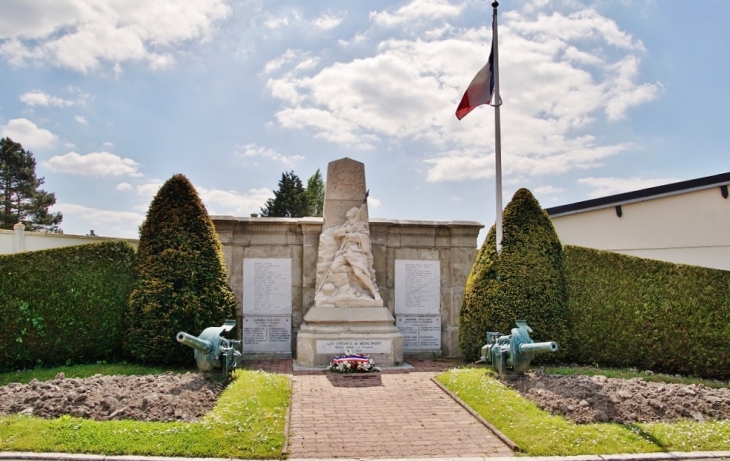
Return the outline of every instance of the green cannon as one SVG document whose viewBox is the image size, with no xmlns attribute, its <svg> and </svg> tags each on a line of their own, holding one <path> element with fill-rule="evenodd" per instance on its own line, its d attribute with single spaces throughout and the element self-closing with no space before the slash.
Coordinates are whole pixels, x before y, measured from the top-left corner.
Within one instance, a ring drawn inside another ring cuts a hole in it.
<svg viewBox="0 0 730 461">
<path fill-rule="evenodd" d="M 481 361 L 491 363 L 494 370 L 501 375 L 520 374 L 528 370 L 531 362 L 537 353 L 558 351 L 558 345 L 554 342 L 546 342 L 534 343 L 529 334 L 533 331 L 527 324 L 525 320 L 516 320 L 517 327 L 511 330 L 511 335 L 504 335 L 498 332 L 487 332 L 487 344 L 481 348 Z"/>
<path fill-rule="evenodd" d="M 206 372 L 216 369 L 221 369 L 226 376 L 241 364 L 242 355 L 240 351 L 241 341 L 228 339 L 221 336 L 222 332 L 227 332 L 233 329 L 236 325 L 236 320 L 226 320 L 222 326 L 218 327 L 208 327 L 197 337 L 191 335 L 181 331 L 176 334 L 177 341 L 194 349 L 194 354 L 199 370 Z"/>
</svg>

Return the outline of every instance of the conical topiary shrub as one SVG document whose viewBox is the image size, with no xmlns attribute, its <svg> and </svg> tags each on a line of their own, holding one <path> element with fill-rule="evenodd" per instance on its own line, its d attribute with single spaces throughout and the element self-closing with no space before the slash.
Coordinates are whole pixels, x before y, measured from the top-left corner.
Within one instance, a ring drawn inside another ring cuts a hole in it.
<svg viewBox="0 0 730 461">
<path fill-rule="evenodd" d="M 498 258 L 497 270 L 499 285 L 497 301 L 488 305 L 498 307 L 487 314 L 489 329 L 507 333 L 515 326 L 515 319 L 525 319 L 534 332 L 531 336 L 535 342 L 556 341 L 560 348 L 558 352 L 538 355 L 538 361 L 556 361 L 566 356 L 570 348 L 570 328 L 568 300 L 564 266 L 565 258 L 562 246 L 549 217 L 528 189 L 522 188 L 516 192 L 504 211 L 503 224 L 504 233 L 501 252 Z"/>
<path fill-rule="evenodd" d="M 503 230 L 502 251 L 497 255 L 494 226 L 490 231 L 479 253 L 468 279 L 460 314 L 459 333 L 460 352 L 465 360 L 474 361 L 479 355 L 479 348 L 486 343 L 486 331 L 498 331 L 508 335 L 518 319 L 525 319 L 534 332 L 531 336 L 535 342 L 556 341 L 560 348 L 557 353 L 538 355 L 539 360 L 560 360 L 570 349 L 570 329 L 563 249 L 551 221 L 529 190 L 523 188 L 517 191 L 503 212 Z"/>
<path fill-rule="evenodd" d="M 467 280 L 466 286 L 459 315 L 459 348 L 462 358 L 470 362 L 478 359 L 480 355 L 480 349 L 485 343 L 489 320 L 487 315 L 499 306 L 487 306 L 487 303 L 494 303 L 497 298 L 496 292 L 498 288 L 496 267 L 497 255 L 495 242 L 496 238 L 495 226 L 491 227 L 483 244 L 478 253 Z"/>
<path fill-rule="evenodd" d="M 177 173 L 160 188 L 151 204 L 145 221 L 140 229 L 140 237 L 135 269 L 137 279 L 135 287 L 130 296 L 127 319 L 127 331 L 124 344 L 126 354 L 135 361 L 152 364 L 187 364 L 193 362 L 193 350 L 176 342 L 175 336 L 178 331 L 185 331 L 196 336 L 206 327 L 220 325 L 227 319 L 235 316 L 235 298 L 227 283 L 228 278 L 220 243 L 212 222 L 195 189 L 185 176 Z"/>
</svg>

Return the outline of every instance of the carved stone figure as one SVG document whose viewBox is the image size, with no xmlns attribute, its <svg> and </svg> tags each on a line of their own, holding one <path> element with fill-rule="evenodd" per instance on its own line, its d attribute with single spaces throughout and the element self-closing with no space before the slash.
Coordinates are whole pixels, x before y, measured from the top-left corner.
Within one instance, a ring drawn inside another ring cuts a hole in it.
<svg viewBox="0 0 730 461">
<path fill-rule="evenodd" d="M 341 225 L 327 229 L 321 234 L 319 252 L 317 286 L 315 301 L 315 306 L 359 306 L 363 307 L 376 306 L 383 306 L 383 301 L 376 284 L 370 240 L 366 202 L 360 208 L 354 207 L 347 211 L 346 216 L 347 220 Z"/>
</svg>

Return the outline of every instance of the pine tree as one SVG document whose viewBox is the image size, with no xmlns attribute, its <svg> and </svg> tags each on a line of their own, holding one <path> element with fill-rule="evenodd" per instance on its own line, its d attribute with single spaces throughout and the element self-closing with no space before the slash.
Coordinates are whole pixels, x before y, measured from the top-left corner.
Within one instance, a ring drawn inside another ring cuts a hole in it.
<svg viewBox="0 0 730 461">
<path fill-rule="evenodd" d="M 307 180 L 306 194 L 309 207 L 309 211 L 307 216 L 318 217 L 322 217 L 323 213 L 325 190 L 325 183 L 319 169 Z"/>
<path fill-rule="evenodd" d="M 195 189 L 185 176 L 177 174 L 167 181 L 160 189 L 150 205 L 145 222 L 141 225 L 139 245 L 135 266 L 137 282 L 130 296 L 125 343 L 125 353 L 137 362 L 165 364 L 186 364 L 192 362 L 193 350 L 176 342 L 175 335 L 180 330 L 197 336 L 207 327 L 221 325 L 226 319 L 235 317 L 235 298 L 227 283 L 228 277 L 220 242 L 212 222 Z"/>
<path fill-rule="evenodd" d="M 13 229 L 14 224 L 23 223 L 26 230 L 32 231 L 39 230 L 54 232 L 58 232 L 62 217 L 61 213 L 49 213 L 48 208 L 56 203 L 55 194 L 38 189 L 44 182 L 44 178 L 37 178 L 35 173 L 36 161 L 31 151 L 24 150 L 20 143 L 13 142 L 10 138 L 1 138 L 0 146 L 0 229 Z"/>
<path fill-rule="evenodd" d="M 275 198 L 267 200 L 265 207 L 261 208 L 261 216 L 266 217 L 303 217 L 308 215 L 309 207 L 307 196 L 301 180 L 293 171 L 283 173 L 278 185 L 278 190 L 274 191 Z"/>
</svg>

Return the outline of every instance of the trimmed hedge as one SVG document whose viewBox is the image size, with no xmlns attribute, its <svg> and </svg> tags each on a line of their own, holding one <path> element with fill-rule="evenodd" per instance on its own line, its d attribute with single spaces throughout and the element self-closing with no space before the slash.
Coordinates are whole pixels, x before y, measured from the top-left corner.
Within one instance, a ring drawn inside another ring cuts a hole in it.
<svg viewBox="0 0 730 461">
<path fill-rule="evenodd" d="M 495 292 L 498 288 L 496 264 L 497 257 L 496 246 L 496 235 L 495 226 L 492 226 L 482 246 L 479 250 L 467 280 L 459 316 L 459 334 L 458 338 L 460 354 L 464 360 L 472 362 L 479 359 L 480 349 L 486 342 L 486 332 L 490 330 L 488 313 L 497 310 L 496 298 L 490 294 Z"/>
<path fill-rule="evenodd" d="M 192 364 L 193 350 L 176 342 L 175 335 L 180 330 L 198 336 L 206 327 L 221 326 L 226 319 L 235 318 L 235 298 L 228 284 L 228 276 L 222 252 L 222 246 L 211 220 L 194 187 L 184 175 L 176 174 L 162 186 L 152 201 L 145 222 L 141 225 L 139 245 L 135 266 L 137 282 L 130 296 L 127 314 L 128 328 L 124 344 L 125 352 L 136 361 L 147 364 Z"/>
<path fill-rule="evenodd" d="M 0 331 L 0 371 L 33 368 L 39 365 L 48 366 L 104 360 L 114 360 L 121 357 L 122 325 L 127 299 L 132 287 L 134 250 L 129 244 L 121 242 L 100 243 L 0 256 L 0 317 L 2 324 Z"/>
<path fill-rule="evenodd" d="M 550 220 L 530 191 L 524 188 L 517 191 L 503 212 L 503 230 L 502 251 L 498 256 L 495 247 L 496 236 L 492 228 L 480 251 L 467 281 L 459 322 L 460 333 L 459 338 L 460 352 L 465 359 L 470 361 L 478 358 L 479 349 L 485 342 L 486 331 L 498 331 L 508 335 L 518 319 L 524 319 L 535 330 L 531 337 L 535 342 L 556 341 L 560 348 L 556 354 L 539 354 L 538 361 L 557 361 L 567 356 L 570 348 L 570 321 L 564 271 L 564 255 L 561 244 Z"/>
<path fill-rule="evenodd" d="M 571 352 L 571 358 L 580 363 L 606 366 L 635 367 L 663 372 L 723 379 L 730 379 L 730 271 L 675 264 L 574 246 L 566 246 L 566 275 L 575 346 Z"/>
</svg>

